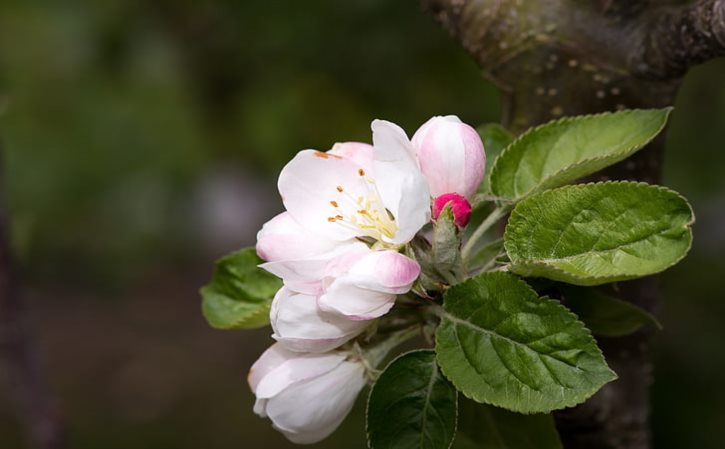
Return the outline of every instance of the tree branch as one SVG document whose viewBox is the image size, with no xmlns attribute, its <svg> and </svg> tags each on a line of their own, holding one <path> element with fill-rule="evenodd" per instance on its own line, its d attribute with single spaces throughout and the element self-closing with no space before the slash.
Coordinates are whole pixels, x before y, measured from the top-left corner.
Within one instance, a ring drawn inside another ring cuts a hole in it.
<svg viewBox="0 0 725 449">
<path fill-rule="evenodd" d="M 725 0 L 700 0 L 693 4 L 677 8 L 654 8 L 648 12 L 650 19 L 645 22 L 645 29 L 650 30 L 645 36 L 643 44 L 634 55 L 631 65 L 633 72 L 639 76 L 656 79 L 672 79 L 682 77 L 690 67 L 720 56 L 725 56 Z"/>
<path fill-rule="evenodd" d="M 503 109 L 502 124 L 516 134 L 532 126 L 566 115 L 585 114 L 629 108 L 652 108 L 672 105 L 683 75 L 689 67 L 725 53 L 725 0 L 701 0 L 685 6 L 663 6 L 663 0 L 422 0 L 423 6 L 470 54 L 502 93 Z M 601 339 L 600 344 L 608 362 L 621 379 L 605 386 L 584 404 L 554 413 L 565 449 L 650 449 L 649 410 L 649 388 L 651 381 L 651 333 L 641 331 L 625 338 Z M 631 158 L 607 169 L 589 180 L 629 179 L 657 183 L 661 176 L 664 137 L 660 136 Z M 618 284 L 622 297 L 649 311 L 657 310 L 659 299 L 656 276 Z"/>
<path fill-rule="evenodd" d="M 10 393 L 17 405 L 18 417 L 23 424 L 31 447 L 39 449 L 59 449 L 64 447 L 64 437 L 60 418 L 41 370 L 39 361 L 29 335 L 29 327 L 26 309 L 23 299 L 19 273 L 13 255 L 10 241 L 9 216 L 3 188 L 5 184 L 2 163 L 0 159 L 0 363 L 4 366 L 9 382 Z"/>
</svg>

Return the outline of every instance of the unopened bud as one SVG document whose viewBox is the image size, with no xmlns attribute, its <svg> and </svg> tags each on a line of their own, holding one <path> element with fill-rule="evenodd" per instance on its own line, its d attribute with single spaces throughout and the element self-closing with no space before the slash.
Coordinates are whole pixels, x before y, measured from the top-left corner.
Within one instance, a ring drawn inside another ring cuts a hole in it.
<svg viewBox="0 0 725 449">
<path fill-rule="evenodd" d="M 431 196 L 434 198 L 447 193 L 456 193 L 470 199 L 476 191 L 483 177 L 486 161 L 483 144 L 477 132 L 470 126 L 462 122 L 455 116 L 436 116 L 429 120 L 419 128 L 412 138 L 412 144 L 415 149 L 419 166 L 429 185 Z"/>
<path fill-rule="evenodd" d="M 438 218 L 447 205 L 450 205 L 454 218 L 454 223 L 460 228 L 466 227 L 470 219 L 472 208 L 467 199 L 456 193 L 446 193 L 434 199 L 432 210 L 432 215 L 434 219 L 438 219 Z"/>
</svg>

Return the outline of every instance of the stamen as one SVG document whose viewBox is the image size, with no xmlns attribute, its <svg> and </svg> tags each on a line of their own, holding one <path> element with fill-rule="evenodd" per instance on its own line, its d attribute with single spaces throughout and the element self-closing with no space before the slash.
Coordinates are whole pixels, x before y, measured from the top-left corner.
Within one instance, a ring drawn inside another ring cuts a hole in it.
<svg viewBox="0 0 725 449">
<path fill-rule="evenodd" d="M 354 197 L 341 186 L 336 186 L 336 190 L 342 195 L 328 202 L 336 209 L 337 215 L 328 217 L 328 221 L 356 231 L 376 240 L 381 240 L 385 238 L 393 238 L 398 231 L 398 227 L 394 217 L 385 207 L 374 179 L 364 178 L 365 191 L 360 196 Z M 365 176 L 365 170 L 361 168 L 357 171 L 361 178 Z"/>
</svg>

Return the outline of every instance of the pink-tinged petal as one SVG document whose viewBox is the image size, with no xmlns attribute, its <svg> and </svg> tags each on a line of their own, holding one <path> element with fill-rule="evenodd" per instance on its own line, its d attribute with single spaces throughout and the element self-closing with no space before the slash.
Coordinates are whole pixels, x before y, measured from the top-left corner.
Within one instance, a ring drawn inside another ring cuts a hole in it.
<svg viewBox="0 0 725 449">
<path fill-rule="evenodd" d="M 420 168 L 429 184 L 431 196 L 436 197 L 446 193 L 457 193 L 467 198 L 471 198 L 482 180 L 485 167 L 485 154 L 481 140 L 475 129 L 462 122 L 456 116 L 432 117 L 415 134 L 412 140 Z"/>
<path fill-rule="evenodd" d="M 274 262 L 270 262 L 259 265 L 259 267 L 281 278 L 286 286 L 296 292 L 311 295 L 321 294 L 323 286 L 322 282 L 327 277 L 334 275 L 342 269 L 347 270 L 346 266 L 359 258 L 358 254 L 365 254 L 370 251 L 366 244 L 356 240 L 351 240 L 344 242 L 340 242 L 329 252 L 312 257 Z"/>
<path fill-rule="evenodd" d="M 328 436 L 336 429 L 349 413 L 358 395 L 366 383 L 364 367 L 360 363 L 346 361 L 325 374 L 290 387 L 268 401 L 266 410 L 276 429 L 280 431 L 291 441 L 298 444 L 311 444 L 320 441 Z"/>
<path fill-rule="evenodd" d="M 299 259 L 319 255 L 330 251 L 338 245 L 337 241 L 327 239 L 321 236 L 311 234 L 296 222 L 289 213 L 283 212 L 273 218 L 263 225 L 262 229 L 258 232 L 256 249 L 259 257 L 268 262 L 275 262 L 285 260 Z"/>
<path fill-rule="evenodd" d="M 263 354 L 259 361 L 253 365 L 250 374 L 250 385 L 255 384 L 253 391 L 258 399 L 270 399 L 294 384 L 318 377 L 334 369 L 345 360 L 346 354 L 339 352 L 333 352 L 321 354 L 307 353 L 301 353 L 288 350 L 276 342 L 268 351 L 273 351 L 277 357 L 271 367 L 267 365 L 268 361 L 262 362 L 267 353 Z M 256 374 L 260 370 L 265 374 Z"/>
<path fill-rule="evenodd" d="M 368 187 L 363 175 L 364 170 L 352 161 L 334 154 L 310 150 L 300 151 L 283 169 L 278 180 L 278 187 L 285 207 L 294 220 L 311 233 L 333 240 L 345 240 L 355 237 L 365 235 L 361 230 L 345 223 L 351 212 L 355 212 L 359 207 L 355 205 L 355 198 L 368 195 Z"/>
<path fill-rule="evenodd" d="M 325 287 L 325 294 L 319 297 L 318 302 L 321 309 L 339 313 L 353 320 L 370 320 L 386 314 L 393 306 L 397 295 L 407 293 L 420 273 L 420 267 L 417 262 L 395 251 L 386 250 L 384 251 L 372 251 L 360 259 L 345 272 L 337 277 Z"/>
<path fill-rule="evenodd" d="M 474 128 L 464 123 L 461 129 L 463 145 L 466 150 L 466 158 L 464 176 L 464 191 L 463 195 L 470 199 L 474 195 L 482 181 L 485 172 L 486 160 L 485 148 L 478 132 Z"/>
<path fill-rule="evenodd" d="M 331 258 L 327 258 L 317 257 L 318 258 L 303 259 L 274 262 L 270 262 L 259 265 L 259 267 L 269 272 L 282 279 L 285 286 L 297 292 L 313 295 L 321 293 L 322 289 L 322 281 L 326 267 Z"/>
<path fill-rule="evenodd" d="M 327 289 L 325 294 L 319 297 L 318 304 L 322 310 L 341 314 L 351 320 L 365 321 L 375 319 L 388 313 L 395 303 L 396 294 L 365 288 L 356 284 L 354 278 L 344 277 L 335 280 Z"/>
<path fill-rule="evenodd" d="M 401 244 L 409 242 L 417 232 L 430 220 L 429 193 L 428 184 L 419 169 L 415 157 L 415 151 L 404 131 L 393 123 L 381 120 L 374 120 L 371 126 L 373 132 L 374 154 L 373 171 L 377 188 L 385 206 L 394 216 L 397 224 L 398 230 L 394 237 L 383 239 L 389 243 Z"/>
<path fill-rule="evenodd" d="M 365 244 L 361 242 L 357 242 L 357 243 L 347 246 L 344 249 L 337 252 L 336 257 L 330 260 L 325 269 L 324 278 L 326 279 L 335 278 L 343 275 L 349 272 L 351 268 L 363 258 L 375 252 Z"/>
<path fill-rule="evenodd" d="M 327 153 L 337 155 L 350 160 L 361 167 L 366 170 L 371 170 L 373 159 L 373 148 L 370 144 L 358 142 L 343 142 L 339 143 L 335 143 L 332 148 Z"/>
<path fill-rule="evenodd" d="M 362 332 L 370 323 L 350 320 L 341 315 L 322 311 L 317 304 L 317 298 L 313 296 L 297 294 L 284 287 L 276 295 L 272 305 L 270 315 L 272 327 L 274 331 L 273 338 L 280 342 L 288 349 L 299 352 L 324 352 L 329 351 L 345 343 Z"/>
<path fill-rule="evenodd" d="M 454 222 L 458 228 L 463 228 L 468 224 L 472 211 L 471 204 L 463 197 L 454 193 L 450 193 L 439 196 L 434 200 L 432 210 L 434 220 L 437 220 L 441 213 L 447 205 L 450 205 L 454 218 Z"/>
<path fill-rule="evenodd" d="M 418 263 L 405 255 L 389 250 L 375 251 L 363 258 L 351 268 L 347 274 L 348 277 L 354 278 L 356 284 L 363 287 L 391 293 L 402 294 L 408 292 L 420 273 L 420 267 Z"/>
</svg>

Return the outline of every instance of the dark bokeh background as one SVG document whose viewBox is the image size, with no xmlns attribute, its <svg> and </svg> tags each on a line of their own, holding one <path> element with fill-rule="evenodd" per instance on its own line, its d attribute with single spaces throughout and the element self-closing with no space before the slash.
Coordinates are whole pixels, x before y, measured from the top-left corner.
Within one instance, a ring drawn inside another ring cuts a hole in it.
<svg viewBox="0 0 725 449">
<path fill-rule="evenodd" d="M 416 0 L 279 1 L 5 0 L 0 5 L 0 137 L 4 143 L 15 247 L 25 269 L 31 312 L 45 365 L 64 407 L 72 448 L 284 448 L 287 441 L 251 412 L 253 400 L 244 379 L 249 366 L 270 343 L 269 330 L 224 333 L 207 328 L 199 312 L 198 287 L 206 281 L 216 256 L 253 243 L 256 229 L 282 207 L 275 190 L 276 174 L 287 159 L 302 148 L 328 149 L 337 140 L 369 140 L 369 122 L 376 117 L 394 120 L 410 132 L 433 114 L 456 113 L 472 125 L 499 119 L 496 89 L 481 78 L 476 65 L 421 10 Z M 657 448 L 722 448 L 725 423 L 724 369 L 725 307 L 723 288 L 725 237 L 725 59 L 695 69 L 685 81 L 669 131 L 665 183 L 690 197 L 698 216 L 695 245 L 690 257 L 661 277 L 666 299 L 660 318 L 666 327 L 658 339 L 653 418 Z M 365 448 L 360 403 L 353 415 L 322 448 Z M 12 414 L 0 371 L 0 448 L 22 448 L 19 426 Z"/>
</svg>

